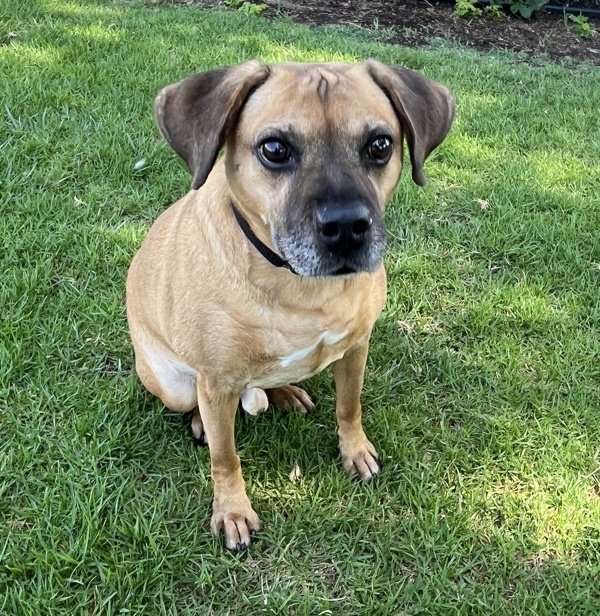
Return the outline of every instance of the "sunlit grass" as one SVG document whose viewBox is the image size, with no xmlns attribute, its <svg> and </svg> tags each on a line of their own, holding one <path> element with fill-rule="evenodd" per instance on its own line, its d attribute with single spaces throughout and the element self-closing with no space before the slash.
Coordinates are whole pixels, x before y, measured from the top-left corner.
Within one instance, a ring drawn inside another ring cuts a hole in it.
<svg viewBox="0 0 600 616">
<path fill-rule="evenodd" d="M 385 32 L 328 28 L 312 31 L 283 20 L 272 22 L 231 11 L 202 11 L 195 7 L 105 1 L 8 0 L 0 8 L 0 41 L 10 32 L 9 43 L 0 47 L 0 307 L 0 613 L 5 614 L 449 614 L 595 614 L 600 600 L 600 294 L 600 70 L 588 66 L 529 66 L 508 54 L 480 55 L 438 42 L 432 50 L 385 46 Z M 189 187 L 189 175 L 155 131 L 151 105 L 158 88 L 196 71 L 258 57 L 265 61 L 355 61 L 371 56 L 419 70 L 447 84 L 457 97 L 458 115 L 450 136 L 426 164 L 427 188 L 415 187 L 406 172 L 387 212 L 389 299 L 373 337 L 364 396 L 366 430 L 378 447 L 384 464 L 380 479 L 372 487 L 350 482 L 343 474 L 336 449 L 333 388 L 327 373 L 306 384 L 319 406 L 308 419 L 277 410 L 238 422 L 237 440 L 249 494 L 266 527 L 247 555 L 232 556 L 208 532 L 212 489 L 206 449 L 193 447 L 185 422 L 144 391 L 132 370 L 133 356 L 126 327 L 124 288 L 127 266 L 153 220 Z M 303 473 L 297 483 L 288 478 L 296 463 Z"/>
</svg>

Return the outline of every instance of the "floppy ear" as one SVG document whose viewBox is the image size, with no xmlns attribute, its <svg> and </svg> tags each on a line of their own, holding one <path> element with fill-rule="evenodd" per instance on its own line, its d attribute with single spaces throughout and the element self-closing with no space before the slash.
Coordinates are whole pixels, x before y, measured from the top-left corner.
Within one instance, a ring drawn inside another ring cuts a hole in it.
<svg viewBox="0 0 600 616">
<path fill-rule="evenodd" d="M 415 183 L 422 186 L 426 183 L 423 171 L 423 165 L 426 158 L 445 138 L 453 122 L 455 107 L 453 97 L 445 86 L 409 69 L 387 66 L 375 60 L 369 60 L 367 64 L 369 72 L 376 83 L 388 96 L 397 114 L 409 148 L 412 170 L 412 177 Z"/>
<path fill-rule="evenodd" d="M 233 127 L 244 104 L 253 89 L 257 87 L 267 79 L 269 72 L 268 67 L 255 61 L 250 61 L 235 67 L 227 67 L 201 73 L 162 89 L 156 98 L 154 108 L 156 122 L 164 138 L 186 163 L 192 175 L 192 189 L 198 189 L 206 180 L 228 133 Z"/>
</svg>

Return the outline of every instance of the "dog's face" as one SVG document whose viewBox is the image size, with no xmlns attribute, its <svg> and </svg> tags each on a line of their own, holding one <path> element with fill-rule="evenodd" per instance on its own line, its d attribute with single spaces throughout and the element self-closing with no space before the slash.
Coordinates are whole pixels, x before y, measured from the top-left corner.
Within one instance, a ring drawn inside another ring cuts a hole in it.
<svg viewBox="0 0 600 616">
<path fill-rule="evenodd" d="M 372 60 L 364 64 L 262 65 L 252 62 L 234 68 L 204 73 L 164 89 L 156 100 L 156 118 L 163 135 L 186 161 L 194 177 L 193 188 L 202 185 L 222 144 L 226 146 L 226 171 L 232 199 L 244 215 L 261 222 L 269 232 L 275 248 L 298 274 L 306 276 L 339 276 L 378 269 L 385 249 L 384 208 L 398 180 L 402 166 L 403 137 L 408 141 L 415 182 L 424 183 L 422 165 L 428 153 L 442 141 L 450 126 L 454 110 L 452 98 L 444 87 L 406 69 L 393 69 Z"/>
<path fill-rule="evenodd" d="M 268 79 L 250 95 L 226 144 L 226 164 L 228 179 L 234 201 L 259 216 L 270 231 L 275 248 L 299 274 L 307 276 L 340 275 L 374 270 L 380 265 L 385 247 L 383 209 L 397 182 L 401 169 L 402 135 L 398 118 L 390 101 L 362 65 L 277 65 L 272 68 Z"/>
</svg>

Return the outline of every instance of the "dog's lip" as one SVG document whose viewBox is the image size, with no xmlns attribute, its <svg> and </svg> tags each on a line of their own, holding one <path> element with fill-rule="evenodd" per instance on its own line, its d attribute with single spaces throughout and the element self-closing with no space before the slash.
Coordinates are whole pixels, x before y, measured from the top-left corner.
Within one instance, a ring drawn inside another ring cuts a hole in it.
<svg viewBox="0 0 600 616">
<path fill-rule="evenodd" d="M 354 274 L 357 273 L 357 269 L 349 266 L 347 265 L 343 265 L 345 266 L 340 267 L 332 272 L 331 273 L 330 275 L 334 276 L 338 276 Z"/>
</svg>

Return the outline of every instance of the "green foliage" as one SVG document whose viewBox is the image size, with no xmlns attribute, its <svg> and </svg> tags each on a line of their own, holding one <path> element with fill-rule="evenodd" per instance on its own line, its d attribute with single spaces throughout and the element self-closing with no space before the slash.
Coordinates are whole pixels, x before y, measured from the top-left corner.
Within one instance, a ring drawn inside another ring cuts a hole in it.
<svg viewBox="0 0 600 616">
<path fill-rule="evenodd" d="M 493 21 L 498 21 L 504 18 L 504 13 L 500 5 L 493 4 L 488 4 L 484 10 L 485 16 Z"/>
<path fill-rule="evenodd" d="M 585 16 L 581 14 L 576 16 L 577 15 L 568 14 L 568 20 L 574 25 L 573 27 L 580 37 L 584 38 L 589 39 L 594 37 L 596 32 L 594 26 L 590 23 L 589 19 Z"/>
<path fill-rule="evenodd" d="M 501 7 L 502 4 L 508 4 L 512 13 L 517 14 L 528 19 L 546 3 L 546 0 L 490 0 L 483 9 L 476 6 L 479 0 L 456 0 L 455 10 L 455 14 L 462 17 L 478 17 L 484 14 L 489 18 L 493 20 L 498 20 L 502 18 L 503 14 Z"/>
<path fill-rule="evenodd" d="M 513 14 L 517 14 L 526 19 L 530 19 L 535 12 L 539 11 L 544 4 L 546 4 L 547 0 L 508 0 L 508 4 L 510 5 L 510 9 Z"/>
<path fill-rule="evenodd" d="M 483 12 L 482 9 L 475 6 L 477 0 L 456 0 L 456 3 L 454 11 L 457 16 L 471 18 L 481 16 Z"/>
<path fill-rule="evenodd" d="M 254 4 L 250 2 L 243 0 L 225 0 L 225 5 L 231 8 L 233 8 L 241 13 L 249 15 L 258 15 L 262 13 L 268 5 L 263 3 L 259 4 Z"/>
</svg>

